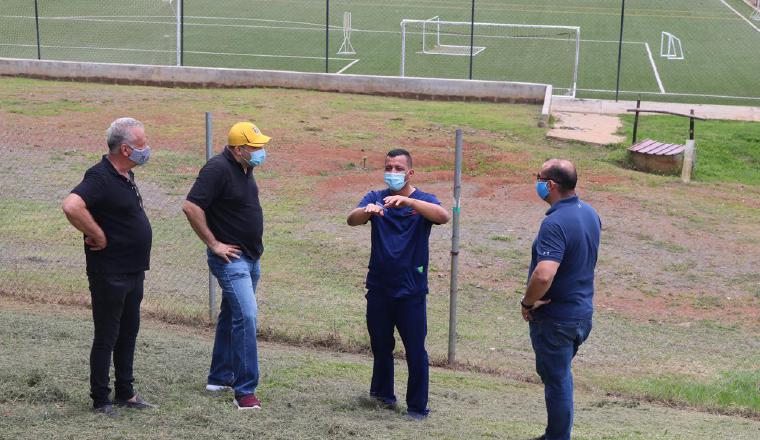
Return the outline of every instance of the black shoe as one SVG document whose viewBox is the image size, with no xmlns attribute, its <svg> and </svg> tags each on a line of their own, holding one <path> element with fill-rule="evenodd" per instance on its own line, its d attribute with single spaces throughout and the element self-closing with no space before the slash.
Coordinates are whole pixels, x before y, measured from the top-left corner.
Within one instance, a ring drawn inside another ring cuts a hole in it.
<svg viewBox="0 0 760 440">
<path fill-rule="evenodd" d="M 136 395 L 132 398 L 135 400 L 127 400 L 115 399 L 114 404 L 121 407 L 136 409 L 145 409 L 158 408 L 158 406 L 144 401 L 140 396 Z"/>
<path fill-rule="evenodd" d="M 532 440 L 545 440 L 545 435 L 541 435 L 541 436 L 529 439 Z"/>
<path fill-rule="evenodd" d="M 97 414 L 103 415 L 113 419 L 117 419 L 121 417 L 120 413 L 110 404 L 105 405 L 93 408 L 93 412 Z"/>
</svg>

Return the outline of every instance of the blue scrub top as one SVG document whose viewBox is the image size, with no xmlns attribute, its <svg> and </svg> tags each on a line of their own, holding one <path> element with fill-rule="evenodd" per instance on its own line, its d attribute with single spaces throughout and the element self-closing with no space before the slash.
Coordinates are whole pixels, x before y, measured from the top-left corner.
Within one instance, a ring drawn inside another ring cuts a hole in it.
<svg viewBox="0 0 760 440">
<path fill-rule="evenodd" d="M 366 281 L 366 287 L 371 294 L 377 294 L 389 297 L 398 298 L 428 294 L 428 284 L 429 238 L 433 223 L 410 207 L 384 208 L 384 216 L 373 215 L 370 219 L 371 223 L 371 253 Z M 393 194 L 389 189 L 368 192 L 357 206 L 363 208 L 369 204 L 384 205 L 383 199 Z M 407 197 L 439 205 L 440 201 L 432 194 L 416 189 Z"/>
</svg>

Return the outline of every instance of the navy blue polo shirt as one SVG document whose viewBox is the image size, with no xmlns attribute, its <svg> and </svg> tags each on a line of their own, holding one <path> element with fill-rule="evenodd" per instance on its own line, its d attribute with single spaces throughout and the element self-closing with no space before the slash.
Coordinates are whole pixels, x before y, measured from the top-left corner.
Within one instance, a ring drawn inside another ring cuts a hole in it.
<svg viewBox="0 0 760 440">
<path fill-rule="evenodd" d="M 142 272 L 149 269 L 152 234 L 151 226 L 142 205 L 142 201 L 132 170 L 128 172 L 129 178 L 119 174 L 104 154 L 101 161 L 87 170 L 82 181 L 71 192 L 80 196 L 96 222 L 105 233 L 107 245 L 104 249 L 97 251 L 90 250 L 88 245 L 84 245 L 88 273 L 117 274 Z"/>
<path fill-rule="evenodd" d="M 253 166 L 245 171 L 226 147 L 223 152 L 211 158 L 202 168 L 186 199 L 204 210 L 207 224 L 216 239 L 222 243 L 238 245 L 247 256 L 253 259 L 259 259 L 263 252 L 263 213 L 259 198 L 259 191 L 253 175 Z"/>
<path fill-rule="evenodd" d="M 593 313 L 594 274 L 600 242 L 601 228 L 601 221 L 596 211 L 589 205 L 579 200 L 576 195 L 558 201 L 548 210 L 532 247 L 532 257 L 528 278 L 530 278 L 538 262 L 546 260 L 556 261 L 560 263 L 552 284 L 543 299 L 551 299 L 551 302 L 532 312 L 534 319 L 582 319 L 591 318 Z"/>
<path fill-rule="evenodd" d="M 429 237 L 433 223 L 410 207 L 384 208 L 384 216 L 373 215 L 370 219 L 371 223 L 371 252 L 366 281 L 366 287 L 370 293 L 396 298 L 428 294 L 428 284 Z M 385 197 L 392 195 L 389 189 L 368 192 L 358 205 L 359 209 L 371 204 L 383 205 Z M 416 189 L 407 197 L 439 205 L 440 202 L 434 195 Z"/>
</svg>

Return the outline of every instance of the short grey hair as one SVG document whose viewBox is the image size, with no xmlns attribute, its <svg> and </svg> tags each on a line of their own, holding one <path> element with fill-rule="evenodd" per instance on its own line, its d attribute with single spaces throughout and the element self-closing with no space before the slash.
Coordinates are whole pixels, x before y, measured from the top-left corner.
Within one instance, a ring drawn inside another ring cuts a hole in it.
<svg viewBox="0 0 760 440">
<path fill-rule="evenodd" d="M 123 117 L 114 120 L 106 131 L 107 141 L 109 152 L 114 153 L 122 143 L 130 144 L 134 142 L 134 136 L 131 130 L 135 127 L 144 127 L 143 123 L 133 118 L 127 117 Z"/>
</svg>

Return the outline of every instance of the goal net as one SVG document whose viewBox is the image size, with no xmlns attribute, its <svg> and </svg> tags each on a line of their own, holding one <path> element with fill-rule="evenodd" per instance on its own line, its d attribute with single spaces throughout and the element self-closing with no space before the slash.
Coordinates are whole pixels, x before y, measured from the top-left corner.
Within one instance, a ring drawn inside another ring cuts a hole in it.
<svg viewBox="0 0 760 440">
<path fill-rule="evenodd" d="M 681 40 L 672 34 L 667 32 L 661 32 L 660 56 L 672 60 L 684 60 L 684 53 L 682 47 Z"/>
<path fill-rule="evenodd" d="M 470 66 L 472 61 L 472 79 L 539 83 L 552 84 L 556 95 L 575 96 L 577 80 L 580 48 L 580 27 L 448 21 L 434 17 L 426 20 L 405 19 L 401 23 L 402 39 L 400 76 L 448 78 L 469 78 Z"/>
</svg>

